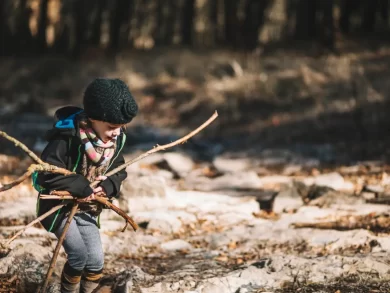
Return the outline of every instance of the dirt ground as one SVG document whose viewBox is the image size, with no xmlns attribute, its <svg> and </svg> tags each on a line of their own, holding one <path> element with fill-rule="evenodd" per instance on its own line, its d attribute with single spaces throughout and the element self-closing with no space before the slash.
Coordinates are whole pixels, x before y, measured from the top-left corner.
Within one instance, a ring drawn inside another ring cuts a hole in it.
<svg viewBox="0 0 390 293">
<path fill-rule="evenodd" d="M 33 146 L 42 141 L 44 129 L 51 123 L 54 111 L 60 106 L 70 104 L 81 105 L 82 92 L 90 80 L 98 76 L 122 78 L 128 83 L 140 106 L 140 115 L 127 127 L 132 139 L 128 144 L 141 147 L 146 142 L 155 141 L 154 130 L 165 135 L 166 139 L 184 134 L 200 125 L 217 110 L 219 118 L 197 137 L 193 143 L 207 143 L 205 148 L 221 144 L 224 151 L 231 151 L 241 157 L 258 157 L 258 153 L 266 149 L 287 149 L 308 157 L 318 158 L 321 164 L 315 168 L 302 169 L 296 174 L 304 177 L 319 172 L 328 172 L 335 170 L 358 185 L 373 183 L 382 180 L 383 174 L 389 171 L 388 130 L 388 112 L 390 85 L 390 46 L 378 46 L 374 49 L 365 49 L 337 54 L 320 55 L 280 50 L 268 54 L 230 52 L 226 51 L 198 52 L 183 49 L 163 50 L 148 52 L 128 52 L 109 60 L 99 51 L 89 51 L 77 62 L 58 56 L 1 60 L 0 79 L 0 129 L 14 135 L 29 146 Z M 330 292 L 334 293 L 355 292 L 390 292 L 390 285 L 379 280 L 351 279 L 341 279 L 327 285 L 299 283 L 291 284 L 276 292 Z M 147 272 L 161 275 L 174 271 L 178 263 L 176 258 L 169 259 L 159 267 L 154 266 L 155 259 L 142 258 L 128 261 L 141 267 Z M 20 173 L 27 164 L 11 157 L 0 167 L 0 183 L 8 176 L 15 176 L 15 169 Z M 0 291 L 15 289 L 17 279 L 5 275 L 0 281 Z M 0 154 L 14 154 L 14 145 L 4 142 Z M 221 274 L 237 268 L 237 262 L 219 266 Z M 367 162 L 350 173 L 345 166 L 361 161 Z M 286 166 L 282 164 L 270 170 L 276 175 Z M 372 167 L 368 162 L 379 162 L 380 167 Z M 259 287 L 258 292 L 266 291 Z"/>
</svg>

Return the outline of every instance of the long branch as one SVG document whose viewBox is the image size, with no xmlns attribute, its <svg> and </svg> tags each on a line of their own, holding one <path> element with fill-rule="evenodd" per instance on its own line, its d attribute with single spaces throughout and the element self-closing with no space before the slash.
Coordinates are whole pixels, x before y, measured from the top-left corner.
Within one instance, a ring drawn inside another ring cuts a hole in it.
<svg viewBox="0 0 390 293">
<path fill-rule="evenodd" d="M 138 227 L 137 223 L 122 210 L 121 209 L 110 202 L 109 202 L 107 198 L 99 196 L 96 196 L 94 201 L 96 201 L 106 206 L 111 209 L 119 215 L 124 218 L 126 222 L 126 226 L 122 229 L 122 233 L 124 231 L 127 226 L 127 223 L 131 225 L 134 231 L 138 230 L 139 227 Z M 55 199 L 62 200 L 69 199 L 67 200 L 72 200 L 76 199 L 72 196 L 71 196 L 69 192 L 65 191 L 53 191 L 51 195 L 40 195 L 40 198 L 44 200 L 47 199 Z M 77 201 L 80 202 L 84 202 L 81 200 Z"/>
<path fill-rule="evenodd" d="M 46 276 L 45 281 L 43 285 L 41 290 L 38 292 L 42 292 L 42 293 L 46 292 L 46 288 L 47 286 L 55 265 L 58 254 L 66 235 L 70 224 L 78 208 L 78 203 L 74 203 L 74 204 L 71 210 L 66 223 L 64 227 L 63 231 L 57 243 L 57 245 L 53 254 L 49 268 L 49 269 Z"/>
<path fill-rule="evenodd" d="M 185 142 L 190 138 L 197 134 L 198 133 L 206 127 L 219 116 L 216 110 L 214 113 L 209 119 L 196 129 L 191 132 L 185 136 L 175 141 L 168 144 L 162 145 L 158 145 L 152 149 L 129 161 L 121 165 L 104 175 L 106 176 L 110 176 L 120 171 L 130 165 L 148 156 L 161 150 L 164 150 L 179 144 L 181 144 Z M 96 187 L 97 185 L 100 181 L 94 181 L 91 185 L 92 187 Z"/>
<path fill-rule="evenodd" d="M 25 180 L 30 176 L 32 175 L 32 173 L 36 171 L 41 172 L 48 172 L 57 173 L 65 175 L 69 175 L 73 173 L 75 173 L 66 169 L 45 163 L 41 164 L 31 164 L 26 172 L 21 176 L 15 180 L 9 183 L 5 184 L 0 184 L 0 192 L 6 191 L 19 184 Z"/>
<path fill-rule="evenodd" d="M 6 133 L 2 131 L 0 131 L 0 136 L 2 136 L 8 140 L 14 143 L 16 147 L 19 147 L 31 157 L 36 163 L 41 164 L 45 164 L 39 157 L 30 150 L 29 150 L 27 146 L 18 140 L 10 136 Z"/>
<path fill-rule="evenodd" d="M 44 219 L 48 216 L 61 208 L 67 204 L 67 203 L 65 204 L 60 204 L 54 207 L 31 222 L 11 237 L 5 244 L 7 246 L 15 239 L 20 235 L 28 228 L 32 226 L 36 223 Z"/>
<path fill-rule="evenodd" d="M 138 228 L 139 228 L 136 222 L 123 211 L 118 207 L 113 204 L 106 199 L 108 198 L 100 197 L 95 197 L 95 200 L 99 202 L 100 203 L 105 205 L 111 209 L 119 215 L 123 217 L 126 221 L 126 225 L 122 230 L 122 232 L 124 232 L 127 226 L 127 223 L 129 223 L 132 227 L 135 232 Z"/>
<path fill-rule="evenodd" d="M 28 178 L 30 177 L 33 172 L 31 171 L 27 171 L 21 176 L 15 180 L 11 182 L 6 184 L 1 184 L 0 182 L 0 192 L 2 192 L 10 189 L 19 184 Z"/>
</svg>

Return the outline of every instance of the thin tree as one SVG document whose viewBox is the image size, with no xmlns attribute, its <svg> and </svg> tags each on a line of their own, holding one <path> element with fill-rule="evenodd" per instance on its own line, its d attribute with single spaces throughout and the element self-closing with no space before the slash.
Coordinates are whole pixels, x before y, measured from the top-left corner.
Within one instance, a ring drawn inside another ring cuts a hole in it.
<svg viewBox="0 0 390 293">
<path fill-rule="evenodd" d="M 38 53 L 44 53 L 46 49 L 47 45 L 46 38 L 47 20 L 48 4 L 48 0 L 41 0 L 39 11 L 38 29 L 37 36 L 37 45 Z"/>
</svg>

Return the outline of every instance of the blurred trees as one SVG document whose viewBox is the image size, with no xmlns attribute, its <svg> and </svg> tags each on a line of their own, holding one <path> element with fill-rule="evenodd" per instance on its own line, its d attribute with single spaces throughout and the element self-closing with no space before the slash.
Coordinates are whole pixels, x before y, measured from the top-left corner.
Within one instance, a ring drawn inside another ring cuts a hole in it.
<svg viewBox="0 0 390 293">
<path fill-rule="evenodd" d="M 78 57 L 86 48 L 101 47 L 112 53 L 128 48 L 147 49 L 162 46 L 188 46 L 199 48 L 229 47 L 242 50 L 251 50 L 263 45 L 300 40 L 315 42 L 327 48 L 334 49 L 337 35 L 354 36 L 389 31 L 389 0 L 0 0 L 0 54 L 5 55 L 16 55 L 53 53 L 68 54 Z"/>
</svg>

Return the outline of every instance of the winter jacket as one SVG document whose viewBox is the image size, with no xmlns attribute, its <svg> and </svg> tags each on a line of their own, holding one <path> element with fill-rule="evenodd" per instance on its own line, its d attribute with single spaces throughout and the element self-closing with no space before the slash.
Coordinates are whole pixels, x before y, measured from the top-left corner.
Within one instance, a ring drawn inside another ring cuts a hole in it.
<svg viewBox="0 0 390 293">
<path fill-rule="evenodd" d="M 79 115 L 83 110 L 80 108 L 67 106 L 57 110 L 56 115 L 58 120 L 52 129 L 47 132 L 46 137 L 48 143 L 41 155 L 41 159 L 45 162 L 75 172 L 75 174 L 67 175 L 57 174 L 46 172 L 42 172 L 36 173 L 33 177 L 33 183 L 35 188 L 42 194 L 48 194 L 53 190 L 70 192 L 74 196 L 80 198 L 85 198 L 93 193 L 93 189 L 89 186 L 90 182 L 81 174 L 81 163 L 84 153 L 84 147 L 78 134 L 78 121 Z M 122 181 L 128 176 L 125 169 L 116 173 L 100 183 L 109 198 L 118 197 Z M 41 221 L 42 225 L 50 232 L 54 232 L 58 225 L 71 207 L 70 203 Z M 125 163 L 123 156 L 121 151 L 125 143 L 126 137 L 122 131 L 118 137 L 116 149 L 106 173 Z M 56 199 L 52 200 L 38 198 L 37 205 L 37 217 L 48 211 L 55 206 L 62 202 Z"/>
</svg>

